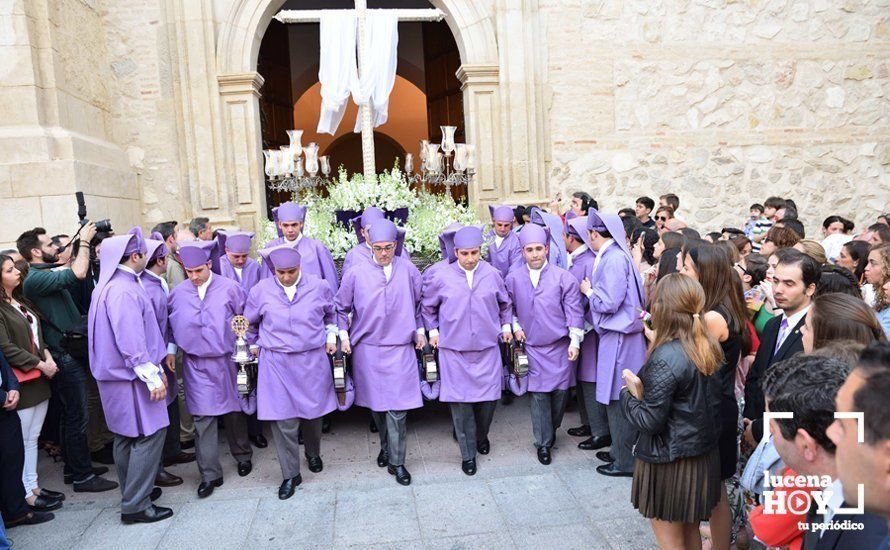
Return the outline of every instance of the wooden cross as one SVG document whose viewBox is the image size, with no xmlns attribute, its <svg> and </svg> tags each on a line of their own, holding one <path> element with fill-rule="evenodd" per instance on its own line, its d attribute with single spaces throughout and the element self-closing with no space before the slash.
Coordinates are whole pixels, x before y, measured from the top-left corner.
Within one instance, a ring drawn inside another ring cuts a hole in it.
<svg viewBox="0 0 890 550">
<path fill-rule="evenodd" d="M 322 13 L 332 11 L 355 12 L 358 23 L 358 64 L 359 78 L 361 76 L 367 53 L 368 46 L 366 28 L 367 0 L 355 0 L 355 10 L 282 10 L 274 18 L 283 23 L 311 23 L 320 21 Z M 369 181 L 376 176 L 374 145 L 371 109 L 369 102 L 360 104 L 364 180 Z M 433 22 L 440 21 L 446 16 L 440 9 L 407 9 L 379 10 L 397 14 L 398 21 L 411 22 Z"/>
</svg>

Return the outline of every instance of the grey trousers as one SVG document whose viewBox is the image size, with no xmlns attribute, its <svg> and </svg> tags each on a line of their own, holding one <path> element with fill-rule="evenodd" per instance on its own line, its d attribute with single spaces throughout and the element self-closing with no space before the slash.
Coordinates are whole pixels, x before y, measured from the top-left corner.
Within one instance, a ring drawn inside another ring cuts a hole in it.
<svg viewBox="0 0 890 550">
<path fill-rule="evenodd" d="M 531 396 L 531 416 L 536 448 L 544 447 L 549 448 L 553 446 L 555 435 L 555 431 L 561 424 L 568 400 L 568 390 L 554 390 L 550 392 L 528 392 Z"/>
<path fill-rule="evenodd" d="M 404 466 L 406 454 L 407 436 L 407 411 L 398 411 L 376 412 L 372 411 L 372 417 L 378 429 L 381 445 L 381 449 L 388 453 L 389 460 L 389 464 L 393 466 Z"/>
<path fill-rule="evenodd" d="M 635 461 L 632 452 L 632 446 L 636 432 L 621 410 L 620 401 L 615 400 L 610 402 L 606 409 L 608 418 L 609 430 L 612 442 L 610 452 L 615 461 L 615 467 L 621 471 L 630 472 L 634 470 Z"/>
<path fill-rule="evenodd" d="M 306 457 L 315 457 L 320 456 L 320 445 L 322 433 L 322 417 L 315 419 L 303 419 L 295 418 L 270 422 L 282 473 L 284 480 L 294 478 L 300 474 L 299 433 L 302 432 Z"/>
<path fill-rule="evenodd" d="M 474 460 L 477 452 L 476 448 L 478 443 L 487 439 L 491 424 L 497 404 L 497 400 L 472 403 L 449 403 L 455 431 L 460 449 L 462 461 Z"/>
<path fill-rule="evenodd" d="M 179 409 L 180 426 L 179 437 L 181 442 L 193 441 L 196 437 L 194 422 L 192 415 L 188 412 L 185 399 L 185 389 L 183 351 L 179 350 L 176 355 L 176 370 L 179 386 L 177 402 Z"/>
<path fill-rule="evenodd" d="M 596 383 L 579 381 L 577 387 L 578 396 L 582 413 L 582 424 L 590 426 L 592 437 L 605 436 L 609 434 L 609 422 L 607 417 L 606 406 L 596 400 Z"/>
<path fill-rule="evenodd" d="M 223 478 L 223 472 L 219 457 L 219 444 L 217 420 L 217 416 L 193 416 L 196 435 L 196 458 L 202 481 L 208 482 Z M 225 429 L 230 451 L 238 462 L 250 460 L 252 456 L 252 449 L 248 438 L 247 421 L 246 415 L 239 411 L 223 415 Z"/>
<path fill-rule="evenodd" d="M 158 465 L 161 459 L 167 429 L 164 428 L 149 436 L 131 437 L 114 435 L 113 454 L 120 485 L 122 498 L 121 503 L 121 514 L 127 514 L 138 513 L 148 509 L 151 504 L 149 496 L 154 486 L 155 477 L 158 472 Z"/>
</svg>

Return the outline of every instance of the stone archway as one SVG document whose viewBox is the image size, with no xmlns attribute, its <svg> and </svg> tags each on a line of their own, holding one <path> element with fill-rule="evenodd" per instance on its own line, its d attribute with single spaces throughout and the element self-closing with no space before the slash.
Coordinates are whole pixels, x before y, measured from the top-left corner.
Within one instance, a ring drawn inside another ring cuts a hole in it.
<svg viewBox="0 0 890 550">
<path fill-rule="evenodd" d="M 462 63 L 457 75 L 463 85 L 467 140 L 477 145 L 477 181 L 469 191 L 471 203 L 480 206 L 498 200 L 532 203 L 544 201 L 547 194 L 543 147 L 546 131 L 540 85 L 530 86 L 528 80 L 538 74 L 539 52 L 535 46 L 535 34 L 528 30 L 528 22 L 538 18 L 536 6 L 515 8 L 496 7 L 497 15 L 487 12 L 477 0 L 431 0 L 432 4 L 442 10 L 458 45 Z M 266 212 L 258 98 L 263 79 L 256 71 L 257 56 L 265 29 L 286 0 L 233 0 L 218 33 L 215 52 L 207 52 L 206 59 L 215 59 L 216 79 L 209 85 L 222 100 L 218 111 L 211 106 L 209 113 L 191 112 L 188 94 L 183 94 L 183 112 L 194 117 L 201 114 L 220 137 L 213 140 L 222 170 L 214 169 L 193 191 L 193 210 L 212 214 L 223 223 L 229 221 L 242 227 L 253 227 Z M 199 135 L 196 130 L 190 146 L 197 154 Z M 194 41 L 180 32 L 179 41 Z M 226 190 L 218 180 L 229 181 Z M 194 119 L 193 124 L 201 127 L 201 121 Z M 228 203 L 228 213 L 221 212 Z"/>
</svg>

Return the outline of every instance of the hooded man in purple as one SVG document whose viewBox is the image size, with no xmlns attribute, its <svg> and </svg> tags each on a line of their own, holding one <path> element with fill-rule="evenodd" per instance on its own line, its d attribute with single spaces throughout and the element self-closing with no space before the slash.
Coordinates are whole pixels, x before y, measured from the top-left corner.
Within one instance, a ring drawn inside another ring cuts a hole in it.
<svg viewBox="0 0 890 550">
<path fill-rule="evenodd" d="M 620 409 L 619 393 L 623 384 L 622 372 L 625 368 L 637 374 L 646 359 L 646 345 L 640 313 L 643 300 L 642 281 L 628 249 L 623 223 L 618 215 L 602 215 L 592 208 L 588 212 L 587 226 L 590 243 L 597 255 L 580 287 L 581 291 L 588 299 L 588 322 L 595 327 L 598 338 L 595 388 L 591 389 L 597 401 L 606 406 L 611 442 L 611 455 L 602 457 L 614 461 L 597 467 L 599 473 L 611 476 L 632 476 L 634 464 L 631 447 L 635 432 Z M 600 440 L 594 448 L 608 446 L 606 440 Z"/>
<path fill-rule="evenodd" d="M 150 502 L 160 496 L 160 489 L 154 489 L 154 483 L 163 450 L 166 429 L 169 423 L 166 407 L 167 385 L 163 371 L 158 365 L 166 356 L 165 342 L 151 301 L 139 281 L 139 274 L 146 265 L 147 247 L 140 228 L 134 228 L 129 234 L 103 240 L 100 255 L 100 276 L 91 298 L 88 327 L 90 368 L 96 380 L 109 429 L 115 434 L 114 455 L 122 494 L 121 519 L 124 523 L 145 523 L 163 520 L 173 515 L 172 509 L 155 506 Z"/>
<path fill-rule="evenodd" d="M 301 273 L 314 275 L 327 281 L 336 295 L 338 287 L 338 279 L 336 267 L 330 252 L 323 244 L 316 240 L 303 235 L 304 222 L 307 208 L 292 202 L 285 202 L 272 210 L 279 238 L 267 243 L 265 249 L 285 244 L 294 246 L 301 256 Z"/>
<path fill-rule="evenodd" d="M 522 249 L 517 234 L 512 231 L 514 218 L 513 207 L 489 205 L 489 209 L 492 221 L 493 229 L 487 236 L 491 243 L 488 248 L 487 261 L 500 272 L 504 279 L 512 268 L 523 263 Z"/>
<path fill-rule="evenodd" d="M 349 268 L 357 264 L 361 260 L 373 263 L 373 257 L 368 235 L 368 231 L 372 223 L 382 220 L 386 220 L 385 213 L 380 209 L 374 206 L 366 207 L 361 215 L 352 219 L 352 224 L 355 229 L 358 241 L 357 245 L 348 251 L 345 257 L 342 269 L 344 276 Z M 401 247 L 399 256 L 410 261 L 410 256 L 403 246 Z"/>
<path fill-rule="evenodd" d="M 577 445 L 581 450 L 595 450 L 611 444 L 605 406 L 596 401 L 595 389 L 596 375 L 596 360 L 598 339 L 597 334 L 590 323 L 585 321 L 585 336 L 582 342 L 580 358 L 575 363 L 573 384 L 576 388 L 582 426 L 567 429 L 568 435 L 586 438 Z M 567 214 L 565 239 L 570 272 L 580 283 L 586 276 L 596 257 L 591 245 L 587 228 L 587 216 L 569 218 L 571 211 Z M 589 305 L 586 296 L 582 295 L 581 300 L 586 320 L 588 315 Z"/>
<path fill-rule="evenodd" d="M 219 250 L 226 252 L 219 260 L 220 275 L 239 283 L 244 291 L 248 293 L 261 280 L 270 276 L 270 271 L 262 266 L 255 260 L 249 257 L 252 239 L 256 235 L 252 232 L 232 231 L 220 231 L 217 239 L 219 243 Z M 259 448 L 266 448 L 268 443 L 263 433 L 262 423 L 257 419 L 257 414 L 248 414 L 248 428 L 249 438 L 254 445 Z"/>
<path fill-rule="evenodd" d="M 340 336 L 344 351 L 352 353 L 353 379 L 356 390 L 355 404 L 371 409 L 381 441 L 381 449 L 377 460 L 378 466 L 385 466 L 401 485 L 410 485 L 411 477 L 405 465 L 407 431 L 406 426 L 407 410 L 423 407 L 423 403 L 415 349 L 421 349 L 426 343 L 420 308 L 421 294 L 421 274 L 411 262 L 396 256 L 400 242 L 398 228 L 390 220 L 376 220 L 367 232 L 373 256 L 367 268 L 345 271 L 336 299 Z"/>
<path fill-rule="evenodd" d="M 481 260 L 482 230 L 470 225 L 459 230 L 454 234 L 455 262 L 438 268 L 427 280 L 423 290 L 422 309 L 423 319 L 430 336 L 430 344 L 439 349 L 441 385 L 439 400 L 450 404 L 455 431 L 461 451 L 462 469 L 467 476 L 476 474 L 476 451 L 486 455 L 490 449 L 488 432 L 503 385 L 503 376 L 499 340 L 511 341 L 512 304 L 499 272 L 487 262 Z"/>
<path fill-rule="evenodd" d="M 170 324 L 175 342 L 182 349 L 186 407 L 194 419 L 196 434 L 196 453 L 201 479 L 197 496 L 204 498 L 212 494 L 214 488 L 223 485 L 223 473 L 219 458 L 218 445 L 217 417 L 224 417 L 226 433 L 231 453 L 238 462 L 238 472 L 241 477 L 248 475 L 252 469 L 252 450 L 248 439 L 247 418 L 242 411 L 236 380 L 237 367 L 231 358 L 236 338 L 230 327 L 232 318 L 242 313 L 246 295 L 238 283 L 214 273 L 211 268 L 217 269 L 217 241 L 197 241 L 181 246 L 179 255 L 189 281 L 176 287 L 170 294 L 168 303 Z"/>
<path fill-rule="evenodd" d="M 323 416 L 337 409 L 337 399 L 330 365 L 326 354 L 333 354 L 336 349 L 337 326 L 332 293 L 329 285 L 322 279 L 302 271 L 300 253 L 291 246 L 280 246 L 263 250 L 264 263 L 275 273 L 251 289 L 245 309 L 245 316 L 250 324 L 249 339 L 252 352 L 260 358 L 257 392 L 257 412 L 260 420 L 272 421 L 272 428 L 283 479 L 278 495 L 283 500 L 291 497 L 302 480 L 300 472 L 299 434 L 302 430 L 305 453 L 310 471 L 317 473 L 323 470 L 320 448 Z"/>
<path fill-rule="evenodd" d="M 154 484 L 162 487 L 175 486 L 183 483 L 182 478 L 163 469 L 163 461 L 176 464 L 195 461 L 195 454 L 182 451 L 179 435 L 181 425 L 180 421 L 178 397 L 178 387 L 176 375 L 176 357 L 177 347 L 173 341 L 168 319 L 168 304 L 169 288 L 164 276 L 167 266 L 168 250 L 161 239 L 146 239 L 147 251 L 147 266 L 140 274 L 140 282 L 148 295 L 154 308 L 160 329 L 166 343 L 166 355 L 161 363 L 167 380 L 167 411 L 170 424 L 166 434 L 162 464 Z M 152 237 L 160 237 L 160 233 L 153 233 Z"/>
<path fill-rule="evenodd" d="M 572 361 L 577 359 L 583 334 L 583 313 L 577 281 L 568 271 L 548 263 L 549 237 L 545 229 L 530 223 L 520 231 L 519 238 L 526 267 L 514 269 L 506 278 L 505 284 L 513 303 L 514 314 L 513 327 L 515 340 L 526 343 L 525 350 L 529 360 L 528 389 L 532 397 L 531 409 L 533 429 L 538 458 L 542 464 L 550 464 L 555 431 L 560 426 L 568 398 L 568 390 L 572 376 Z"/>
</svg>

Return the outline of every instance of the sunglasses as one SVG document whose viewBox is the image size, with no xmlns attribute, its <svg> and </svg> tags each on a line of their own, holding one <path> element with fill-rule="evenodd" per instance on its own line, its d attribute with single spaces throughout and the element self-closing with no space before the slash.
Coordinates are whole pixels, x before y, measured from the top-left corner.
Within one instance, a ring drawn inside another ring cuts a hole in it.
<svg viewBox="0 0 890 550">
<path fill-rule="evenodd" d="M 666 222 L 670 218 L 663 216 L 656 216 L 654 220 Z"/>
<path fill-rule="evenodd" d="M 734 264 L 734 267 L 738 269 L 743 273 L 746 275 L 750 275 L 750 273 L 738 262 Z"/>
</svg>

